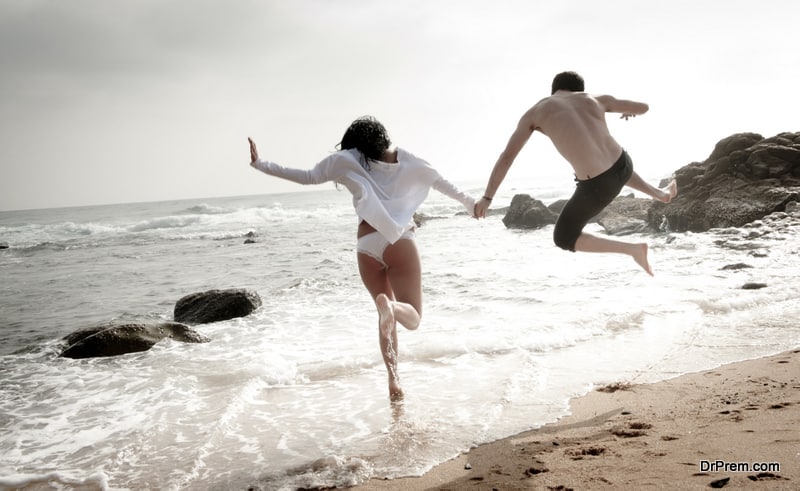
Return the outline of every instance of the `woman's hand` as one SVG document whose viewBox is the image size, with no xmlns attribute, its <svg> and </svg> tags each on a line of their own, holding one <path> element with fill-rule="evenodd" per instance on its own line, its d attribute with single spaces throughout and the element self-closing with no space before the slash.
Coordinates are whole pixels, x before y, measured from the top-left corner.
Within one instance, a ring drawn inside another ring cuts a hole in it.
<svg viewBox="0 0 800 491">
<path fill-rule="evenodd" d="M 250 147 L 251 164 L 255 163 L 258 159 L 259 158 L 258 153 L 255 142 L 250 138 L 248 136 L 248 140 Z"/>
</svg>

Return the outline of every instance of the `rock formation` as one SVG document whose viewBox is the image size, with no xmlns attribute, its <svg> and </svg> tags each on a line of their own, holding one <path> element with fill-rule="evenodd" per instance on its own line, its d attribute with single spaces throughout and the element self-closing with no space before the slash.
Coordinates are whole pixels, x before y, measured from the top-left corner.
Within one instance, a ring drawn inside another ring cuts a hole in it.
<svg viewBox="0 0 800 491">
<path fill-rule="evenodd" d="M 201 324 L 222 321 L 247 316 L 261 306 L 261 299 L 256 292 L 244 289 L 229 289 L 227 290 L 212 290 L 190 294 L 179 299 L 174 308 L 174 321 L 192 324 Z"/>
<path fill-rule="evenodd" d="M 208 338 L 196 332 L 186 325 L 173 322 L 166 322 L 154 324 L 142 324 L 136 323 L 103 325 L 90 327 L 78 330 L 63 338 L 67 346 L 60 356 L 70 358 L 80 359 L 84 358 L 116 356 L 128 353 L 146 351 L 163 339 L 168 338 L 183 342 L 196 343 L 209 342 Z"/>
<path fill-rule="evenodd" d="M 800 201 L 800 133 L 783 133 L 767 139 L 753 132 L 733 135 L 718 142 L 712 153 L 705 161 L 692 163 L 681 168 L 674 174 L 678 187 L 678 196 L 669 204 L 654 202 L 648 213 L 648 222 L 653 229 L 666 226 L 672 231 L 684 231 L 701 232 L 714 228 L 739 227 L 777 211 L 785 211 L 787 203 Z"/>
</svg>

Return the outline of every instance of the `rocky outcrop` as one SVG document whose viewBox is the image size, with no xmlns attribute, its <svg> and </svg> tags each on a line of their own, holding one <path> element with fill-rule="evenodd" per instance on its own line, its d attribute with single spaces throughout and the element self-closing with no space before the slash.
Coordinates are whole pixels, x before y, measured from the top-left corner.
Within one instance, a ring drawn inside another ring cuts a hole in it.
<svg viewBox="0 0 800 491">
<path fill-rule="evenodd" d="M 558 215 L 552 211 L 540 201 L 535 199 L 527 194 L 519 194 L 514 196 L 502 220 L 507 228 L 534 229 L 555 223 Z"/>
<path fill-rule="evenodd" d="M 177 322 L 193 324 L 201 324 L 222 321 L 249 315 L 261 306 L 262 302 L 257 293 L 246 289 L 229 289 L 227 290 L 212 290 L 190 294 L 179 299 L 174 308 L 173 318 Z"/>
<path fill-rule="evenodd" d="M 648 213 L 648 222 L 653 229 L 668 227 L 670 231 L 684 231 L 701 232 L 714 228 L 739 227 L 777 211 L 784 211 L 787 203 L 800 200 L 800 133 L 783 133 L 767 139 L 755 133 L 743 133 L 733 135 L 720 141 L 706 161 L 691 163 L 678 170 L 674 175 L 678 185 L 678 195 L 669 205 L 654 201 Z"/>
<path fill-rule="evenodd" d="M 81 329 L 70 334 L 63 339 L 68 345 L 59 356 L 77 359 L 116 356 L 128 353 L 146 351 L 163 339 L 167 338 L 190 343 L 202 343 L 209 342 L 208 338 L 196 332 L 186 325 L 173 322 L 166 322 L 154 324 L 140 324 L 136 323 L 95 326 Z"/>
</svg>

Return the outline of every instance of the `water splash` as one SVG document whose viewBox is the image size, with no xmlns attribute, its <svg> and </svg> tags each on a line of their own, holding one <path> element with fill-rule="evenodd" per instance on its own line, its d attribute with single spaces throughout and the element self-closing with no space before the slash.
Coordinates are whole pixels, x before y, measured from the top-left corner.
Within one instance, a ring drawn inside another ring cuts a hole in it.
<svg viewBox="0 0 800 491">
<path fill-rule="evenodd" d="M 669 221 L 666 215 L 662 215 L 662 220 L 659 226 L 659 230 L 664 233 L 668 234 L 671 232 L 670 225 Z"/>
</svg>

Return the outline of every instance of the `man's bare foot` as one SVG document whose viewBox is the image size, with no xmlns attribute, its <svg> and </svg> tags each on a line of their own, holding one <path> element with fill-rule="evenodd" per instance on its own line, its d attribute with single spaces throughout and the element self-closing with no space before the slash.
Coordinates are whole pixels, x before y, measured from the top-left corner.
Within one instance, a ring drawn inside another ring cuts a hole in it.
<svg viewBox="0 0 800 491">
<path fill-rule="evenodd" d="M 633 258 L 640 267 L 651 276 L 654 276 L 653 272 L 649 264 L 647 256 L 648 252 L 648 245 L 645 243 L 638 244 L 634 244 L 635 249 L 632 255 Z"/>
<path fill-rule="evenodd" d="M 677 195 L 677 185 L 676 180 L 673 179 L 666 187 L 660 190 L 661 194 L 659 197 L 655 198 L 665 203 L 670 203 L 673 198 Z"/>
<path fill-rule="evenodd" d="M 382 293 L 377 296 L 375 301 L 379 314 L 379 327 L 382 336 L 387 337 L 390 335 L 395 328 L 396 324 L 392 303 L 385 294 Z"/>
</svg>

